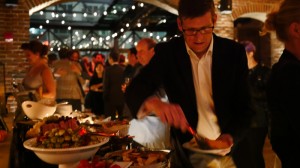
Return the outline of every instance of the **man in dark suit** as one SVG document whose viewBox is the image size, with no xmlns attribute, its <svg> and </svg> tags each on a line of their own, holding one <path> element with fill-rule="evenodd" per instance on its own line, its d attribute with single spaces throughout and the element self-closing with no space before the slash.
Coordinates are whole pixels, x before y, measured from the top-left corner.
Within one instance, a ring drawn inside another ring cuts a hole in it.
<svg viewBox="0 0 300 168">
<path fill-rule="evenodd" d="M 117 117 L 120 119 L 124 118 L 123 117 L 123 110 L 125 101 L 124 98 L 124 94 L 121 89 L 121 86 L 123 83 L 124 66 L 119 65 L 118 60 L 119 62 L 119 53 L 115 51 L 111 51 L 108 59 L 110 66 L 106 67 L 104 71 L 103 84 L 103 90 L 105 114 L 106 117 L 111 116 L 113 120 Z"/>
<path fill-rule="evenodd" d="M 178 9 L 179 15 L 177 20 L 179 29 L 182 33 L 184 37 L 174 38 L 168 42 L 159 44 L 155 48 L 155 54 L 148 65 L 143 68 L 140 73 L 132 82 L 128 87 L 125 94 L 127 103 L 133 114 L 136 118 L 141 118 L 154 112 L 162 121 L 171 125 L 171 142 L 175 152 L 172 154 L 171 167 L 206 167 L 217 164 L 227 167 L 240 167 L 245 168 L 249 167 L 249 160 L 245 153 L 246 148 L 240 148 L 239 143 L 250 124 L 250 120 L 252 115 L 249 109 L 249 95 L 247 87 L 247 77 L 248 73 L 246 52 L 243 46 L 231 40 L 219 37 L 213 34 L 213 29 L 217 18 L 215 11 L 213 0 L 203 0 L 199 1 L 187 0 L 180 0 Z M 216 153 L 218 156 L 195 152 L 183 148 L 182 145 L 190 141 L 194 137 L 186 132 L 189 125 L 196 129 L 197 133 L 204 138 L 206 143 L 211 142 L 210 149 L 228 148 L 226 153 Z M 164 87 L 170 103 L 163 102 L 152 94 L 160 85 Z"/>
</svg>

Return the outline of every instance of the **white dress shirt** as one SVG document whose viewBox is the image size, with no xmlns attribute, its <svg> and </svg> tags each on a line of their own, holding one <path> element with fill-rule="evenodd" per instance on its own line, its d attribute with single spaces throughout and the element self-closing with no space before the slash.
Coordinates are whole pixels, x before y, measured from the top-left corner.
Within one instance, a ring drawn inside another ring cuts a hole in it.
<svg viewBox="0 0 300 168">
<path fill-rule="evenodd" d="M 193 73 L 193 79 L 196 95 L 197 106 L 198 116 L 197 133 L 201 136 L 214 140 L 220 136 L 220 128 L 218 124 L 217 118 L 214 111 L 214 107 L 212 87 L 211 73 L 212 69 L 212 64 L 213 42 L 213 37 L 211 43 L 207 52 L 199 59 L 195 53 L 189 48 L 187 44 L 186 45 L 187 50 L 191 61 Z"/>
</svg>

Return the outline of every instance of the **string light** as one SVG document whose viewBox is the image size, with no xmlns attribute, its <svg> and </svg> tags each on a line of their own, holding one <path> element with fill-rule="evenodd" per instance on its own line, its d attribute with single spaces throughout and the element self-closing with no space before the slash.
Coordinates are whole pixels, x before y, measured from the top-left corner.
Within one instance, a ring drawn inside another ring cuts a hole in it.
<svg viewBox="0 0 300 168">
<path fill-rule="evenodd" d="M 103 49 L 108 48 L 106 49 L 112 48 L 114 44 L 112 40 L 117 37 L 120 32 L 122 37 L 125 41 L 120 47 L 125 49 L 132 45 L 133 42 L 135 46 L 138 40 L 134 37 L 138 35 L 138 36 L 154 38 L 158 41 L 167 41 L 169 37 L 164 37 L 167 35 L 160 32 L 151 32 L 147 33 L 148 31 L 141 22 L 138 21 L 134 27 L 142 28 L 142 33 L 140 32 L 136 34 L 131 30 L 129 30 L 130 26 L 129 22 L 125 24 L 126 28 L 120 28 L 118 32 L 110 33 L 110 31 L 105 32 L 99 34 L 106 35 L 105 37 L 101 37 L 97 38 L 89 36 L 90 40 L 85 41 L 81 44 L 76 46 L 72 46 L 73 49 L 78 48 L 87 48 L 91 45 L 97 47 L 96 45 Z M 81 30 L 78 32 L 76 30 L 71 38 L 67 38 L 60 42 L 54 41 L 49 45 L 56 46 L 60 51 L 60 45 L 65 44 L 72 44 L 71 42 L 75 43 L 80 42 L 81 38 L 86 40 L 87 36 L 81 34 L 85 32 Z M 100 15 L 101 17 L 101 12 L 98 11 L 103 11 L 103 16 L 108 15 L 108 12 L 100 8 L 96 7 L 93 11 L 87 10 L 83 6 L 83 11 L 87 11 L 91 12 L 89 14 L 96 17 Z M 58 13 L 52 12 L 50 17 L 55 18 L 59 18 L 59 16 L 63 18 L 67 17 L 69 15 L 64 12 L 60 10 Z M 134 10 L 138 7 L 145 8 L 145 3 L 138 3 L 138 5 L 132 5 L 130 9 Z M 45 15 L 46 18 L 50 16 L 44 11 L 39 11 L 39 15 Z M 158 23 L 159 24 L 168 22 L 164 16 Z M 125 7 L 121 7 L 119 12 L 125 12 L 129 11 Z M 83 12 L 80 16 L 85 17 L 89 17 L 87 12 Z M 117 14 L 118 10 L 114 7 L 111 13 L 113 14 Z M 43 34 L 43 31 L 38 31 L 33 33 L 31 30 L 31 34 L 39 34 L 37 33 Z M 74 17 L 73 18 L 77 17 L 78 11 L 76 13 L 69 14 Z M 66 20 L 61 20 L 61 25 L 67 24 Z M 66 25 L 68 30 L 72 30 L 72 26 Z M 50 23 L 50 19 L 46 19 L 46 24 Z M 40 25 L 39 29 L 43 29 L 43 25 Z M 106 40 L 105 45 L 103 45 L 104 40 Z M 39 35 L 37 38 L 41 38 Z M 79 19 L 81 18 L 78 18 L 75 20 Z"/>
</svg>

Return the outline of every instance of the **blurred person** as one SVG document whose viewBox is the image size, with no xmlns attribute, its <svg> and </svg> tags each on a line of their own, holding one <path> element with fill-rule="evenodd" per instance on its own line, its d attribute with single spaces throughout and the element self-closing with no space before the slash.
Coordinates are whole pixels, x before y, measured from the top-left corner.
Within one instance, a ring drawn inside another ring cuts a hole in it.
<svg viewBox="0 0 300 168">
<path fill-rule="evenodd" d="M 153 115 L 151 116 L 147 116 L 140 120 L 134 119 L 130 120 L 129 135 L 134 136 L 134 140 L 139 143 L 149 148 L 162 149 L 167 149 L 170 145 L 170 139 L 169 128 L 167 124 L 161 122 L 161 120 L 157 116 Z M 156 44 L 156 41 L 150 38 L 143 38 L 139 40 L 136 47 L 137 57 L 144 63 L 142 64 L 136 63 L 138 69 L 133 72 L 132 77 L 133 79 L 141 71 L 143 67 L 147 66 L 147 65 L 153 57 L 155 53 L 154 48 Z M 166 95 L 164 90 L 161 86 L 155 91 L 154 95 L 165 101 L 167 101 Z M 128 108 L 127 105 L 124 107 Z"/>
<path fill-rule="evenodd" d="M 300 109 L 299 105 L 300 85 L 300 75 L 299 77 L 300 68 L 300 1 L 296 0 L 285 0 L 280 3 L 279 7 L 268 14 L 264 26 L 264 31 L 275 31 L 278 39 L 279 40 L 284 43 L 284 50 L 277 63 L 275 63 L 272 67 L 270 78 L 268 84 L 267 95 L 270 112 L 271 127 L 270 130 L 270 141 L 273 149 L 281 161 L 283 168 L 299 167 L 299 160 L 300 155 L 298 149 L 300 133 L 299 131 L 300 127 L 299 122 L 300 115 L 299 113 Z"/>
<path fill-rule="evenodd" d="M 128 58 L 128 63 L 125 68 L 124 73 L 124 78 L 131 78 L 133 77 L 138 66 L 140 65 L 138 61 L 136 48 L 134 47 L 132 48 L 130 48 L 129 51 L 127 58 Z"/>
<path fill-rule="evenodd" d="M 95 68 L 94 74 L 93 75 L 90 80 L 89 85 L 89 91 L 86 97 L 86 103 L 85 103 L 91 110 L 91 112 L 99 116 L 103 116 L 104 118 L 104 110 L 103 91 L 103 79 L 104 65 L 101 64 L 103 63 L 98 63 Z"/>
<path fill-rule="evenodd" d="M 269 78 L 271 70 L 267 67 L 261 64 L 260 60 L 256 52 L 256 48 L 254 44 L 250 41 L 242 41 L 240 42 L 245 48 L 248 62 L 249 74 L 248 78 L 250 95 L 251 97 L 251 104 L 250 108 L 255 114 L 252 119 L 251 124 L 251 128 L 245 137 L 245 141 L 249 141 L 245 144 L 251 146 L 251 151 L 246 151 L 252 154 L 253 160 L 251 163 L 256 168 L 264 168 L 265 164 L 263 154 L 263 148 L 265 143 L 265 139 L 267 135 L 269 126 L 269 111 L 267 103 L 266 91 L 267 87 L 267 82 Z"/>
<path fill-rule="evenodd" d="M 70 55 L 69 59 L 72 61 L 79 62 L 80 58 L 80 54 L 79 50 L 70 50 Z"/>
<path fill-rule="evenodd" d="M 97 63 L 103 63 L 101 64 L 105 65 L 105 56 L 103 54 L 99 53 L 94 53 L 92 56 L 92 60 L 91 60 L 89 68 L 90 68 L 89 71 L 92 75 L 93 74 L 95 67 Z"/>
<path fill-rule="evenodd" d="M 66 48 L 62 48 L 61 50 L 60 48 L 59 54 L 60 60 L 57 61 L 53 64 L 55 76 L 56 76 L 57 88 L 56 92 L 57 94 L 56 100 L 58 103 L 63 102 L 67 102 L 72 105 L 72 108 L 74 112 L 76 110 L 81 111 L 81 106 L 83 102 L 84 96 L 82 92 L 82 86 L 81 86 L 84 82 L 83 78 L 81 76 L 81 67 L 78 62 L 72 61 L 70 59 L 70 55 L 72 52 Z"/>
<path fill-rule="evenodd" d="M 88 57 L 89 56 L 83 56 L 80 61 L 80 64 L 82 68 L 82 77 L 85 79 L 89 80 L 93 75 L 93 74 L 90 70 L 89 72 L 90 66 L 90 61 Z"/>
<path fill-rule="evenodd" d="M 121 53 L 119 60 L 119 64 L 124 67 L 126 66 L 125 63 L 125 56 L 122 54 Z"/>
<path fill-rule="evenodd" d="M 199 1 L 189 0 L 180 0 L 178 8 L 179 15 L 177 19 L 178 28 L 182 33 L 182 37 L 173 38 L 168 42 L 157 44 L 154 50 L 155 54 L 149 63 L 140 71 L 139 75 L 135 77 L 127 88 L 125 95 L 127 104 L 134 116 L 141 119 L 148 115 L 154 114 L 160 118 L 162 122 L 168 123 L 171 127 L 171 141 L 174 152 L 171 155 L 171 167 L 195 167 L 199 168 L 214 167 L 223 167 L 230 168 L 232 167 L 251 168 L 251 158 L 246 151 L 250 149 L 245 145 L 239 146 L 250 126 L 250 121 L 252 113 L 249 109 L 249 94 L 247 86 L 248 69 L 246 53 L 244 47 L 240 44 L 234 41 L 216 36 L 213 32 L 217 19 L 214 2 L 213 0 L 203 0 Z M 194 151 L 204 146 L 197 147 L 193 147 L 188 144 L 194 141 L 193 137 L 190 133 L 186 132 L 190 127 L 195 128 L 198 135 L 204 139 L 203 142 L 212 151 L 216 151 L 213 149 L 225 149 L 221 152 L 214 155 Z M 164 102 L 152 94 L 162 85 L 165 89 L 169 102 Z M 189 147 L 183 148 L 184 143 Z"/>
<path fill-rule="evenodd" d="M 108 59 L 110 66 L 105 67 L 105 69 L 103 79 L 103 95 L 105 112 L 105 116 L 108 117 L 110 116 L 113 120 L 116 119 L 123 119 L 123 110 L 125 101 L 124 98 L 124 94 L 121 89 L 121 86 L 123 82 L 123 77 L 124 69 L 125 68 L 120 65 L 119 64 L 119 54 L 116 50 L 111 50 L 109 54 Z"/>
<path fill-rule="evenodd" d="M 52 74 L 51 70 L 47 64 L 44 59 L 48 52 L 48 46 L 44 45 L 40 42 L 36 40 L 33 40 L 28 43 L 24 43 L 21 45 L 21 49 L 23 49 L 25 55 L 28 62 L 30 66 L 28 71 L 25 76 L 22 82 L 23 85 L 26 90 L 35 90 L 39 95 L 41 99 L 50 99 L 54 100 L 56 96 L 56 86 L 54 78 Z"/>
<path fill-rule="evenodd" d="M 48 65 L 51 67 L 53 63 L 54 62 L 59 59 L 58 58 L 58 57 L 56 53 L 52 53 L 48 54 L 47 58 L 48 56 Z"/>
</svg>

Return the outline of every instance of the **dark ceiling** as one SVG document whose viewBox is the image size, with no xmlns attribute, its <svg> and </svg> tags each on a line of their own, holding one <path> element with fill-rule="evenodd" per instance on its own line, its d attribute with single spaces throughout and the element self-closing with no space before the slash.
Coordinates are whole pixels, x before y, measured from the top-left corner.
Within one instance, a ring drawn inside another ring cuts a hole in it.
<svg viewBox="0 0 300 168">
<path fill-rule="evenodd" d="M 113 32 L 117 32 L 120 37 L 126 30 L 137 31 L 145 29 L 148 31 L 167 31 L 167 36 L 172 37 L 177 33 L 176 19 L 176 15 L 170 13 L 162 9 L 152 5 L 139 2 L 132 0 L 79 0 L 77 1 L 58 4 L 49 7 L 33 14 L 30 20 L 30 26 L 37 28 L 42 25 L 44 29 L 51 28 L 66 28 L 70 26 L 74 29 L 104 30 L 109 30 Z M 64 24 L 61 23 L 63 19 Z M 122 29 L 125 31 L 120 31 Z"/>
</svg>

